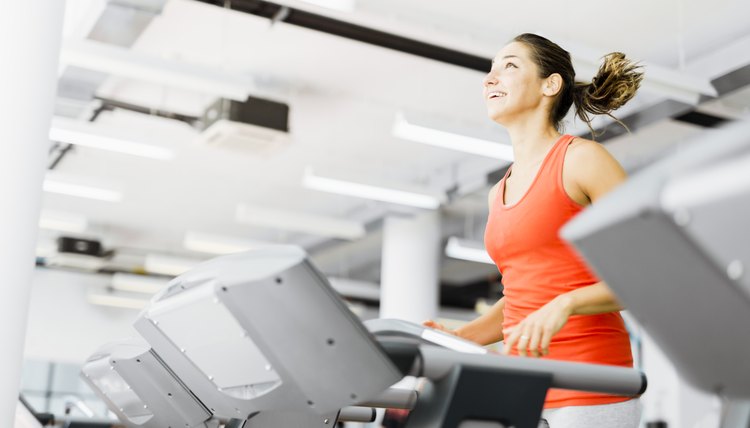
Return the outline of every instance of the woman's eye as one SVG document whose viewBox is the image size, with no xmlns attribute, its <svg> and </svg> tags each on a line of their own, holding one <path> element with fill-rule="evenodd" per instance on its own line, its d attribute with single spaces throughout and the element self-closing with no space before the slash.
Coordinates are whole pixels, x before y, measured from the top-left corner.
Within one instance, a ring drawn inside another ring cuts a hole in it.
<svg viewBox="0 0 750 428">
<path fill-rule="evenodd" d="M 516 68 L 517 68 L 515 64 L 508 62 L 505 66 L 506 69 L 511 67 Z"/>
</svg>

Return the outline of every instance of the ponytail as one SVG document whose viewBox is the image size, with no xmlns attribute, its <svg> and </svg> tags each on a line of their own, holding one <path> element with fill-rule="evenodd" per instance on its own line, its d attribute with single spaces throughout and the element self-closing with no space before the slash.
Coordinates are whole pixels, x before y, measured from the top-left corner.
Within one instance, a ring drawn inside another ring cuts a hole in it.
<svg viewBox="0 0 750 428">
<path fill-rule="evenodd" d="M 607 115 L 626 128 L 625 124 L 613 116 L 611 112 L 618 109 L 633 98 L 643 78 L 643 73 L 639 71 L 641 67 L 627 59 L 623 53 L 614 52 L 605 56 L 596 76 L 592 79 L 591 83 L 576 82 L 572 89 L 572 96 L 576 115 L 587 124 L 592 133 L 592 137 L 596 136 L 591 123 L 592 119 L 591 115 Z"/>
</svg>

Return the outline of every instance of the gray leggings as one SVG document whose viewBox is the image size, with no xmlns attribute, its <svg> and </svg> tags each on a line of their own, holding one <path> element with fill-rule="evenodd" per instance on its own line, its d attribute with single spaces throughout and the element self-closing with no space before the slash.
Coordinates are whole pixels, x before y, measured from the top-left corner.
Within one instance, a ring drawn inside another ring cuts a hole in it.
<svg viewBox="0 0 750 428">
<path fill-rule="evenodd" d="M 540 423 L 539 428 L 637 428 L 640 422 L 641 406 L 639 399 L 633 399 L 628 401 L 612 404 L 585 406 L 573 406 L 544 410 L 542 416 L 544 420 Z"/>
</svg>

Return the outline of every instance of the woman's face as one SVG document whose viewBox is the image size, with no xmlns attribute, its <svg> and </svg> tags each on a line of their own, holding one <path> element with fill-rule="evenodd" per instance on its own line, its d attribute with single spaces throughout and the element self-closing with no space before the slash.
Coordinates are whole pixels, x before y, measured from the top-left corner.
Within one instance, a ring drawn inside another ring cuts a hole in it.
<svg viewBox="0 0 750 428">
<path fill-rule="evenodd" d="M 491 70 L 483 81 L 484 91 L 483 91 L 489 117 L 496 122 L 503 125 L 507 125 L 537 109 L 542 108 L 544 79 L 538 77 L 538 67 L 531 59 L 529 50 L 524 44 L 517 42 L 512 42 L 501 49 L 493 61 Z"/>
</svg>

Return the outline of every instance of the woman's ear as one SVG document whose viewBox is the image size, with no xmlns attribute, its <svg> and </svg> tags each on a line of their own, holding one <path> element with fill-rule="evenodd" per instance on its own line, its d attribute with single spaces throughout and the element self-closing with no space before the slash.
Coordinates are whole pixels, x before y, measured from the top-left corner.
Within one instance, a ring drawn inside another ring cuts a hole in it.
<svg viewBox="0 0 750 428">
<path fill-rule="evenodd" d="M 562 89 L 563 81 L 561 75 L 557 73 L 553 73 L 545 79 L 543 90 L 544 95 L 553 97 L 557 95 Z"/>
</svg>

